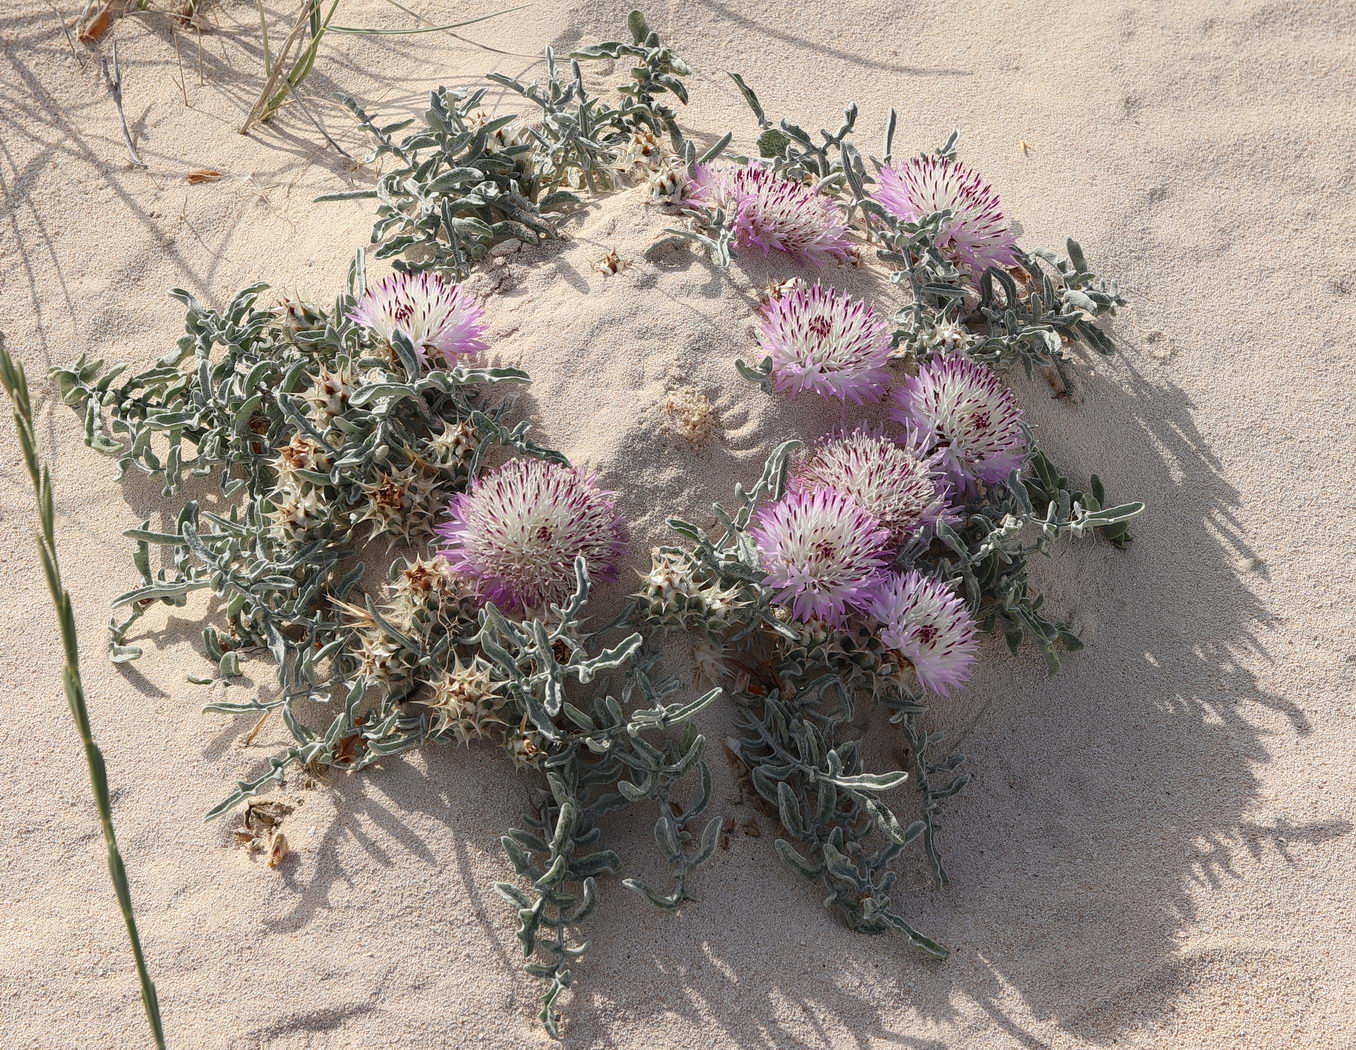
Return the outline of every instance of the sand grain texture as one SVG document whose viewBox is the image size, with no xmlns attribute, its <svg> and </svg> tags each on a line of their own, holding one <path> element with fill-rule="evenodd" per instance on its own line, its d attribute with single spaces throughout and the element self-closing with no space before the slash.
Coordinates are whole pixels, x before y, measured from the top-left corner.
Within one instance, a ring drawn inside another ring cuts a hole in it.
<svg viewBox="0 0 1356 1050">
<path fill-rule="evenodd" d="M 1080 547 L 1043 566 L 1055 602 L 1071 608 L 1090 645 L 1054 680 L 994 645 L 972 687 L 936 712 L 963 740 L 976 779 L 951 807 L 944 840 L 954 885 L 917 897 L 915 923 L 956 949 L 945 965 L 923 964 L 898 943 L 845 932 L 762 839 L 741 836 L 701 874 L 703 901 L 672 921 L 611 886 L 569 1009 L 568 1046 L 780 1050 L 1349 1047 L 1356 1043 L 1356 855 L 1351 834 L 1356 781 L 1348 700 L 1353 691 L 1353 387 L 1356 16 L 1349 2 L 965 5 L 862 0 L 848 9 L 771 1 L 758 5 L 661 3 L 646 13 L 698 70 L 685 122 L 701 136 L 753 127 L 723 69 L 742 70 L 773 115 L 834 128 L 843 102 L 857 100 L 870 144 L 890 104 L 900 109 L 899 150 L 926 150 L 961 126 L 963 155 L 991 176 L 1034 245 L 1073 235 L 1135 303 L 1113 328 L 1127 351 L 1081 382 L 1072 405 L 1017 381 L 1050 447 L 1075 474 L 1101 470 L 1114 491 L 1151 504 L 1130 552 Z M 114 483 L 112 463 L 82 446 L 76 416 L 41 392 L 39 432 L 55 461 L 60 541 L 83 635 L 93 724 L 108 758 L 118 825 L 172 1046 L 202 1050 L 545 1046 L 505 909 L 489 888 L 508 871 L 497 837 L 516 819 L 523 796 L 496 753 L 436 751 L 306 792 L 285 828 L 294 854 L 276 872 L 249 858 L 201 814 L 280 740 L 272 728 L 243 749 L 244 724 L 201 713 L 195 623 L 171 616 L 146 659 L 120 673 L 102 659 L 108 603 L 133 576 L 121 530 L 164 508 L 154 485 Z M 214 34 L 181 38 L 184 86 L 167 25 L 150 17 L 119 29 L 128 116 L 147 170 L 130 168 L 94 59 L 75 60 L 48 5 L 24 0 L 0 14 L 0 328 L 34 375 L 85 352 L 148 364 L 182 331 L 171 285 L 218 304 L 255 279 L 327 303 L 370 224 L 365 204 L 310 205 L 313 195 L 359 184 L 295 109 L 250 138 L 235 132 L 258 87 L 259 44 L 253 3 L 212 3 Z M 720 275 L 698 258 L 665 270 L 635 258 L 663 217 L 617 197 L 581 216 L 571 242 L 510 259 L 489 304 L 496 356 L 535 375 L 528 401 L 546 437 L 621 491 L 639 544 L 659 536 L 670 509 L 698 509 L 749 478 L 780 434 L 833 421 L 765 397 L 734 373 L 762 272 L 756 264 Z M 0 724 L 7 799 L 0 877 L 0 1047 L 51 1050 L 148 1046 L 74 732 L 60 690 L 49 610 L 27 533 L 32 504 L 8 419 L 2 425 L 0 589 L 8 601 L 0 673 L 10 713 Z M 492 55 L 437 33 L 412 38 L 335 39 L 305 88 L 320 118 L 350 152 L 362 142 L 327 94 L 340 87 L 388 112 L 417 109 L 430 86 L 534 69 L 534 58 Z M 615 34 L 626 4 L 541 4 L 467 34 L 522 54 Z M 674 386 L 694 386 L 716 404 L 722 435 L 696 451 L 659 432 L 659 400 Z M 400 12 L 379 0 L 344 0 L 346 23 L 392 25 Z M 649 829 L 632 826 L 619 841 L 626 853 L 649 856 Z M 634 265 L 607 277 L 591 266 L 612 248 Z M 205 167 L 224 178 L 190 185 L 186 174 Z M 411 3 L 433 20 L 462 9 Z"/>
</svg>

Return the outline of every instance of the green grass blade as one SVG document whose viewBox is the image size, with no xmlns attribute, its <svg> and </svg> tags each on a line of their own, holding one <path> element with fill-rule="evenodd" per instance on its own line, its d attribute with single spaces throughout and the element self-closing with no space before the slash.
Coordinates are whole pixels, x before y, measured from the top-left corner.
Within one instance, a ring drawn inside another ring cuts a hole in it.
<svg viewBox="0 0 1356 1050">
<path fill-rule="evenodd" d="M 13 416 L 37 502 L 39 529 L 35 535 L 46 580 L 56 613 L 65 656 L 62 676 L 66 696 L 83 745 L 88 772 L 108 853 L 108 868 L 127 931 L 137 971 L 144 1008 L 158 1050 L 165 1050 L 165 1041 L 155 985 L 149 976 L 133 909 L 130 887 L 114 830 L 104 757 L 94 741 L 79 668 L 78 641 L 70 596 L 61 579 L 56 547 L 52 489 L 49 471 L 40 463 L 34 434 L 33 417 L 26 377 L 22 366 L 12 359 L 0 338 L 0 381 L 13 402 Z"/>
</svg>

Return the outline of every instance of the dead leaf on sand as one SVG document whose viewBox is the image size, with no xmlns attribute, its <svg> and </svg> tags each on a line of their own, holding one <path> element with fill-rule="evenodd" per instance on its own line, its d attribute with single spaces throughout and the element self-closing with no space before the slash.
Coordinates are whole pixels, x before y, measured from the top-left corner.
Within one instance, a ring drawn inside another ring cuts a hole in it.
<svg viewBox="0 0 1356 1050">
<path fill-rule="evenodd" d="M 85 15 L 78 32 L 78 39 L 83 43 L 91 43 L 99 40 L 106 35 L 114 20 L 126 11 L 130 0 L 106 0 Z"/>
</svg>

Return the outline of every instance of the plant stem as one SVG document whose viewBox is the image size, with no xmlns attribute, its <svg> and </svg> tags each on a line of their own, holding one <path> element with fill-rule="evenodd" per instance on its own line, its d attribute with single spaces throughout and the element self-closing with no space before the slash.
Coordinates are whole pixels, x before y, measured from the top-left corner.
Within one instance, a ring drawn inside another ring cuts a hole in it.
<svg viewBox="0 0 1356 1050">
<path fill-rule="evenodd" d="M 70 595 L 62 582 L 56 548 L 52 486 L 48 467 L 39 460 L 34 432 L 33 416 L 26 376 L 22 366 L 12 359 L 0 338 L 0 380 L 14 404 L 13 418 L 38 505 L 39 529 L 35 535 L 47 584 L 56 611 L 65 657 L 63 679 L 67 699 L 83 745 L 91 785 L 108 853 L 108 867 L 127 930 L 138 974 L 144 1007 L 158 1050 L 164 1050 L 165 1042 L 155 986 L 149 975 L 136 924 L 127 875 L 114 830 L 104 757 L 93 738 L 79 667 L 78 642 Z"/>
</svg>

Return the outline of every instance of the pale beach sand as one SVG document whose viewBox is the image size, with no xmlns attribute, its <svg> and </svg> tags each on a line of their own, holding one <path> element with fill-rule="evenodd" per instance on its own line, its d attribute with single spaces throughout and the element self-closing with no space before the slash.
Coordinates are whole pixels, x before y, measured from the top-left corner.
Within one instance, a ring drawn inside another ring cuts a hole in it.
<svg viewBox="0 0 1356 1050">
<path fill-rule="evenodd" d="M 1081 377 L 1071 403 L 1013 377 L 1045 441 L 1074 475 L 1101 472 L 1113 494 L 1150 504 L 1127 553 L 1087 544 L 1040 566 L 1057 608 L 1070 608 L 1090 647 L 1049 680 L 1036 658 L 989 644 L 974 684 L 933 711 L 967 755 L 975 779 L 950 807 L 943 840 L 953 885 L 935 892 L 919 876 L 915 924 L 955 949 L 942 965 L 839 927 L 763 836 L 738 835 L 698 876 L 700 901 L 674 920 L 610 885 L 567 1011 L 567 1047 L 631 1050 L 885 1050 L 1348 1048 L 1356 1044 L 1356 746 L 1352 726 L 1356 396 L 1356 9 L 1348 2 L 1009 3 L 984 5 L 859 0 L 851 5 L 656 3 L 649 21 L 696 69 L 683 122 L 703 142 L 731 127 L 746 145 L 755 126 L 724 70 L 742 71 L 773 116 L 831 129 L 855 99 L 869 148 L 895 105 L 902 153 L 932 148 L 959 126 L 962 156 L 989 175 L 1034 246 L 1074 237 L 1133 302 L 1111 327 L 1125 352 Z M 437 750 L 307 791 L 287 827 L 294 854 L 277 872 L 250 858 L 204 812 L 283 739 L 277 726 L 244 748 L 249 722 L 202 713 L 200 638 L 192 616 L 151 616 L 146 658 L 119 671 L 103 658 L 109 600 L 135 582 L 123 530 L 164 509 L 156 485 L 114 482 L 114 463 L 83 446 L 78 418 L 41 385 L 39 433 L 55 461 L 60 540 L 78 614 L 94 728 L 108 758 L 117 823 L 172 1047 L 193 1050 L 546 1046 L 497 881 L 510 874 L 497 837 L 517 821 L 525 793 L 498 752 Z M 260 83 L 255 4 L 226 0 L 208 6 L 215 33 L 180 36 L 184 82 L 166 24 L 151 17 L 119 28 L 127 115 L 147 169 L 132 168 L 93 55 L 78 63 L 47 4 L 24 0 L 0 13 L 0 329 L 34 376 L 85 351 L 147 365 L 182 331 L 173 285 L 218 305 L 253 281 L 328 304 L 371 225 L 368 203 L 310 204 L 315 194 L 366 185 L 295 107 L 249 138 L 235 132 Z M 778 439 L 823 430 L 837 414 L 768 398 L 736 374 L 765 264 L 655 266 L 640 253 L 667 219 L 626 193 L 577 218 L 570 242 L 522 253 L 482 277 L 496 362 L 525 366 L 536 380 L 524 402 L 543 437 L 622 492 L 638 565 L 674 511 L 695 515 L 751 478 Z M 61 690 L 53 622 L 29 535 L 31 496 L 6 411 L 0 457 L 4 821 L 0 858 L 0 1047 L 85 1050 L 149 1046 L 80 753 Z M 327 40 L 305 93 L 334 138 L 354 154 L 365 145 L 344 111 L 322 99 L 341 88 L 387 114 L 418 110 L 431 86 L 467 84 L 488 70 L 539 76 L 537 54 L 622 33 L 627 3 L 543 3 L 465 32 L 512 55 L 492 54 L 441 35 Z M 715 402 L 722 432 L 698 451 L 660 432 L 659 400 L 689 385 Z M 410 24 L 383 0 L 343 0 L 347 25 Z M 621 828 L 617 848 L 646 859 L 653 848 L 646 824 Z M 492 9 L 405 0 L 435 22 Z M 612 277 L 592 265 L 612 248 L 630 265 Z M 836 270 L 834 280 L 867 291 L 871 274 Z M 226 177 L 191 186 L 184 175 L 202 167 Z M 715 711 L 703 725 L 718 740 L 728 716 Z M 713 748 L 720 796 L 733 792 Z"/>
</svg>

